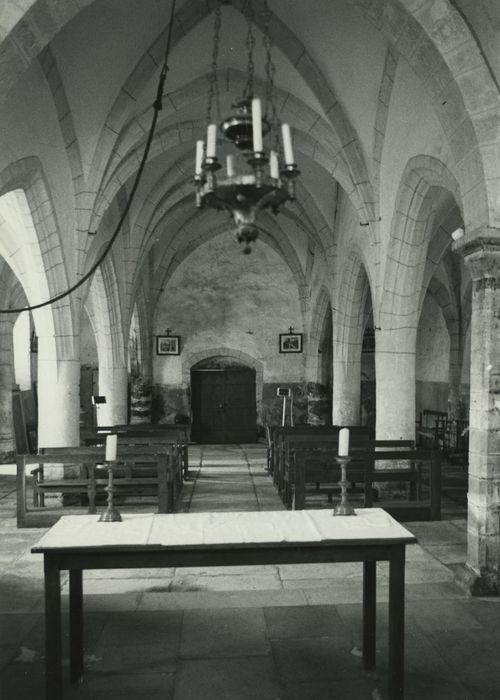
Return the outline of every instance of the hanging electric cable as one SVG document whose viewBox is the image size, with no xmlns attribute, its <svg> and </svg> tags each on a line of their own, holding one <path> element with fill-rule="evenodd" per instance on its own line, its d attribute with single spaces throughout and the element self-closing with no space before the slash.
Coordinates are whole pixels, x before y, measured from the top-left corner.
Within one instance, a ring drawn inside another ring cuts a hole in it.
<svg viewBox="0 0 500 700">
<path fill-rule="evenodd" d="M 159 112 L 162 108 L 162 101 L 165 83 L 168 70 L 168 57 L 169 57 L 176 0 L 172 0 L 170 19 L 164 60 L 159 79 L 156 98 L 153 104 L 153 115 L 144 151 L 131 191 L 117 225 L 102 254 L 86 274 L 76 283 L 65 291 L 43 302 L 19 308 L 5 309 L 0 309 L 0 313 L 9 314 L 35 310 L 52 304 L 68 296 L 84 284 L 95 272 L 102 263 L 108 254 L 121 229 L 132 203 L 142 175 L 149 153 L 150 148 L 156 127 Z"/>
</svg>

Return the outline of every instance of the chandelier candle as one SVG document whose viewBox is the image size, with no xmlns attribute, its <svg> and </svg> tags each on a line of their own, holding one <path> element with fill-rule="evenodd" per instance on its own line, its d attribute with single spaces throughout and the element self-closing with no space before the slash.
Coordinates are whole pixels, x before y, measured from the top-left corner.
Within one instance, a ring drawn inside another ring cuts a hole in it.
<svg viewBox="0 0 500 700">
<path fill-rule="evenodd" d="M 204 153 L 204 140 L 197 140 L 196 145 L 195 173 L 195 177 L 200 177 L 202 174 L 202 169 Z"/>
<path fill-rule="evenodd" d="M 279 166 L 278 155 L 276 151 L 272 150 L 270 152 L 270 177 L 275 179 L 279 179 Z"/>
<path fill-rule="evenodd" d="M 290 126 L 287 124 L 282 124 L 281 128 L 282 132 L 283 145 L 284 153 L 285 165 L 295 165 L 292 143 Z"/>
<path fill-rule="evenodd" d="M 228 155 L 226 159 L 226 166 L 227 176 L 232 178 L 235 174 L 234 160 L 234 156 L 232 155 Z"/>
<path fill-rule="evenodd" d="M 206 155 L 206 159 L 215 159 L 216 155 L 216 124 L 209 124 L 207 128 L 207 136 Z"/>
<path fill-rule="evenodd" d="M 262 121 L 262 111 L 260 98 L 252 98 L 252 122 L 253 144 L 254 153 L 263 153 Z"/>
</svg>

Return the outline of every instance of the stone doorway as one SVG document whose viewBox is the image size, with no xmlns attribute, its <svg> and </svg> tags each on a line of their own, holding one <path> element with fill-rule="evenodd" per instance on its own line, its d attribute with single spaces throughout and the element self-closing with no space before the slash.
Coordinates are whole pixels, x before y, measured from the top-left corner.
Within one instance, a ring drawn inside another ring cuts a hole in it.
<svg viewBox="0 0 500 700">
<path fill-rule="evenodd" d="M 229 444 L 252 443 L 257 441 L 256 408 L 256 374 L 255 369 L 242 365 L 236 365 L 228 358 L 210 358 L 192 367 L 191 373 L 192 437 L 195 442 L 210 444 Z"/>
</svg>

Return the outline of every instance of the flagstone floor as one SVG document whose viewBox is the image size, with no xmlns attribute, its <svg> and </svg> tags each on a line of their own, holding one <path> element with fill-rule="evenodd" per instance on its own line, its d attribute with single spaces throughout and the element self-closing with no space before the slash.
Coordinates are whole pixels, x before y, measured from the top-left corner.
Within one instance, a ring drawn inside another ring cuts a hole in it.
<svg viewBox="0 0 500 700">
<path fill-rule="evenodd" d="M 93 571 L 85 573 L 85 682 L 73 689 L 67 682 L 65 699 L 96 700 L 160 699 L 165 700 L 380 700 L 386 697 L 387 568 L 379 565 L 377 671 L 369 674 L 360 669 L 361 567 L 356 564 L 333 564 L 154 570 Z M 500 697 L 500 665 L 497 658 L 500 641 L 500 598 L 471 599 L 454 582 L 454 569 L 465 562 L 466 523 L 463 496 L 456 495 L 460 475 L 449 483 L 443 504 L 444 522 L 406 524 L 420 542 L 407 548 L 406 585 L 406 700 L 493 700 Z M 29 551 L 45 530 L 15 528 L 15 480 L 11 469 L 0 467 L 0 700 L 38 700 L 43 698 L 43 578 L 41 557 Z M 264 445 L 190 446 L 190 480 L 186 483 L 177 509 L 186 512 L 225 510 L 274 510 L 283 508 L 265 468 Z"/>
</svg>

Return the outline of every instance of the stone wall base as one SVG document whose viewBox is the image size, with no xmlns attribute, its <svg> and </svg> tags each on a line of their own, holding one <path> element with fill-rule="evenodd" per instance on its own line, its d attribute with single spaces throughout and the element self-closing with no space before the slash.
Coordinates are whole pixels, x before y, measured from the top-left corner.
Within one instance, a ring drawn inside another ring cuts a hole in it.
<svg viewBox="0 0 500 700">
<path fill-rule="evenodd" d="M 466 564 L 460 564 L 453 567 L 455 575 L 455 582 L 471 596 L 500 596 L 500 572 L 496 571 L 488 571 L 484 568 L 479 574 Z"/>
</svg>

